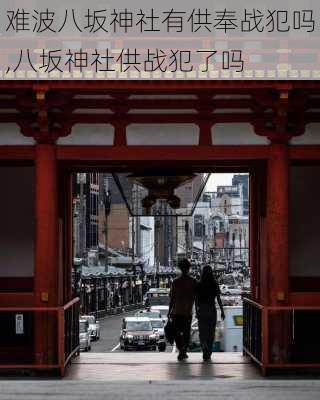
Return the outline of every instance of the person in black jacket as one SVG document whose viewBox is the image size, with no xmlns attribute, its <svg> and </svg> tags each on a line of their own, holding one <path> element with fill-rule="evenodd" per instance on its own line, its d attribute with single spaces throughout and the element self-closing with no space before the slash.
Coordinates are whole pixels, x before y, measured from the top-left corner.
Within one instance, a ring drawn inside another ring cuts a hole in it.
<svg viewBox="0 0 320 400">
<path fill-rule="evenodd" d="M 211 359 L 212 349 L 214 341 L 217 317 L 215 299 L 217 299 L 221 312 L 221 319 L 225 318 L 223 307 L 220 296 L 220 288 L 214 276 L 213 271 L 210 265 L 205 265 L 202 270 L 201 276 L 197 286 L 195 304 L 198 321 L 200 343 L 203 353 L 203 360 L 208 361 Z"/>
<path fill-rule="evenodd" d="M 192 312 L 196 293 L 197 281 L 189 275 L 189 273 L 191 266 L 190 262 L 186 259 L 181 259 L 178 265 L 182 275 L 174 280 L 170 292 L 170 300 L 168 316 L 172 321 L 174 328 L 176 345 L 179 352 L 177 360 L 182 361 L 188 358 L 187 351 L 190 339 L 190 334 L 192 318 Z"/>
</svg>

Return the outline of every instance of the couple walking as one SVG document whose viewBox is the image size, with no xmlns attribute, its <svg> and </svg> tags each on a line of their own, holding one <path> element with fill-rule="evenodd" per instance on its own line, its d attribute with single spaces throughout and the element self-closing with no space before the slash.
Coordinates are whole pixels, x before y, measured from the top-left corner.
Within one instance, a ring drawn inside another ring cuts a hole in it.
<svg viewBox="0 0 320 400">
<path fill-rule="evenodd" d="M 182 273 L 180 277 L 176 278 L 173 282 L 170 294 L 170 302 L 168 316 L 172 321 L 175 331 L 175 340 L 178 351 L 179 351 L 178 360 L 181 361 L 188 358 L 187 353 L 190 337 L 193 305 L 195 304 L 196 315 L 198 319 L 199 334 L 200 342 L 203 353 L 203 361 L 210 361 L 214 340 L 217 316 L 215 304 L 216 297 L 221 311 L 221 316 L 224 320 L 224 313 L 220 295 L 220 291 L 219 286 L 214 277 L 212 269 L 209 264 L 203 267 L 201 276 L 199 282 L 189 275 L 191 264 L 186 258 L 180 261 L 178 266 Z"/>
</svg>

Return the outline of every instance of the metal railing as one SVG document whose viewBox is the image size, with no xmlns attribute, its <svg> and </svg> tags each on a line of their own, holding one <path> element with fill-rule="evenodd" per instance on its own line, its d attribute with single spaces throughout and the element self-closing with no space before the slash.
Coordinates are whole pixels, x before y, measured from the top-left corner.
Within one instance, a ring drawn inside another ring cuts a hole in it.
<svg viewBox="0 0 320 400">
<path fill-rule="evenodd" d="M 243 345 L 244 353 L 251 357 L 262 369 L 264 375 L 268 369 L 309 368 L 320 369 L 320 348 L 318 342 L 318 335 L 315 327 L 316 321 L 320 319 L 320 306 L 263 306 L 247 298 L 243 298 L 243 309 L 244 323 L 243 334 Z"/>
<path fill-rule="evenodd" d="M 66 365 L 70 362 L 71 358 L 79 352 L 79 298 L 75 298 L 64 306 L 56 307 L 0 307 L 0 317 L 5 316 L 10 322 L 12 328 L 15 323 L 15 328 L 10 330 L 11 335 L 15 337 L 11 347 L 6 348 L 6 353 L 16 349 L 27 349 L 28 355 L 19 354 L 17 358 L 11 357 L 8 353 L 6 357 L 0 355 L 0 370 L 57 370 L 62 377 L 64 374 Z M 51 355 L 43 359 L 36 351 L 37 341 L 40 338 L 47 340 L 46 345 L 50 342 L 48 353 Z M 19 325 L 17 316 L 23 316 Z M 27 321 L 23 320 L 28 317 Z M 45 335 L 49 336 L 44 338 Z"/>
</svg>

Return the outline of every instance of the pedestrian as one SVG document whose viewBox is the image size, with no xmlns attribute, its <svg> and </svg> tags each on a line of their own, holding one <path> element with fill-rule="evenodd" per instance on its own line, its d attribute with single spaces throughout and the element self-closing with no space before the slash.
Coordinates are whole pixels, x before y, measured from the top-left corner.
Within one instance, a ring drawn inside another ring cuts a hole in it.
<svg viewBox="0 0 320 400">
<path fill-rule="evenodd" d="M 221 312 L 221 317 L 224 321 L 225 316 L 221 299 L 219 286 L 214 276 L 213 271 L 210 265 L 205 265 L 202 270 L 201 276 L 197 286 L 195 302 L 196 315 L 198 319 L 199 337 L 201 346 L 203 353 L 203 360 L 208 362 L 211 358 L 213 345 L 214 344 L 217 316 L 215 299 L 217 299 Z"/>
<path fill-rule="evenodd" d="M 117 292 L 115 292 L 114 297 L 114 303 L 115 307 L 118 307 L 119 305 L 119 299 L 120 301 L 119 296 Z"/>
<path fill-rule="evenodd" d="M 170 300 L 168 318 L 171 318 L 175 333 L 174 335 L 177 348 L 179 352 L 178 356 L 178 360 L 181 361 L 188 358 L 187 351 L 189 345 L 192 317 L 192 312 L 196 293 L 197 281 L 189 275 L 189 273 L 191 266 L 190 262 L 186 258 L 179 261 L 178 267 L 181 271 L 181 276 L 173 280 L 170 292 Z"/>
</svg>

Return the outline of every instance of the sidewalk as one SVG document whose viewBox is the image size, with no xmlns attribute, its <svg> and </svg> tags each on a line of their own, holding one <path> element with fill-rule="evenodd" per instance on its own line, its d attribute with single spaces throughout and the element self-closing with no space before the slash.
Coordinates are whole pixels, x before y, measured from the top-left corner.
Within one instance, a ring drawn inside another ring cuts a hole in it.
<svg viewBox="0 0 320 400">
<path fill-rule="evenodd" d="M 208 381 L 172 381 L 131 383 L 127 382 L 104 382 L 72 381 L 65 380 L 61 381 L 0 381 L 0 400 L 14 400 L 18 399 L 29 400 L 57 399 L 62 400 L 143 400 L 194 400 L 198 399 L 227 400 L 318 400 L 320 391 L 320 381 L 300 381 L 244 380 L 240 379 L 230 380 L 221 378 Z"/>
<path fill-rule="evenodd" d="M 243 357 L 241 353 L 214 353 L 212 363 L 203 363 L 201 353 L 189 353 L 189 359 L 184 362 L 177 362 L 177 353 L 132 352 L 123 352 L 121 353 L 97 353 L 81 354 L 80 358 L 75 358 L 71 367 L 67 369 L 66 379 L 73 379 L 103 381 L 155 381 L 178 380 L 186 380 L 222 378 L 261 379 L 260 371 L 252 364 L 248 358 Z"/>
<path fill-rule="evenodd" d="M 56 400 L 197 400 L 308 400 L 318 400 L 320 391 L 320 380 L 288 378 L 262 378 L 258 369 L 239 353 L 214 353 L 214 361 L 210 363 L 203 363 L 199 353 L 191 353 L 187 362 L 176 362 L 176 353 L 165 353 L 128 352 L 124 353 L 100 353 L 82 354 L 67 371 L 65 379 L 38 380 L 30 379 L 22 379 L 0 380 L 0 400 L 41 400 L 50 398 Z"/>
</svg>

